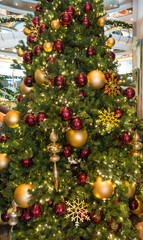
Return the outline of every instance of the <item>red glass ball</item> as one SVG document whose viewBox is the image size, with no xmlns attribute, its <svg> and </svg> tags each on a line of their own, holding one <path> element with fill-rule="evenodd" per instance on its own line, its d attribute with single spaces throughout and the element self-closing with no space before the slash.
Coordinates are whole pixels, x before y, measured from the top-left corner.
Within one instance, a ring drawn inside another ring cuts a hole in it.
<svg viewBox="0 0 143 240">
<path fill-rule="evenodd" d="M 46 61 L 49 62 L 54 63 L 56 59 L 57 58 L 51 57 L 49 57 L 49 59 L 48 57 Z"/>
<path fill-rule="evenodd" d="M 28 34 L 27 41 L 30 46 L 33 42 L 34 44 L 35 39 L 33 35 L 31 33 L 29 36 Z"/>
<path fill-rule="evenodd" d="M 29 207 L 28 209 L 24 209 L 23 214 L 22 212 L 21 218 L 23 222 L 28 222 L 31 218 L 29 210 Z"/>
<path fill-rule="evenodd" d="M 86 212 L 85 213 L 85 209 L 81 209 L 80 214 L 79 213 L 80 218 L 83 218 L 81 219 L 86 220 L 86 217 L 90 214 Z"/>
<path fill-rule="evenodd" d="M 32 76 L 28 76 L 24 78 L 24 84 L 28 87 L 32 87 L 35 82 L 34 78 Z"/>
<path fill-rule="evenodd" d="M 73 151 L 73 150 L 72 146 L 68 145 L 64 146 L 63 147 L 63 154 L 66 158 L 70 157 Z"/>
<path fill-rule="evenodd" d="M 132 88 L 128 87 L 128 88 L 124 90 L 124 96 L 125 96 L 129 99 L 131 99 L 135 97 L 135 90 Z"/>
<path fill-rule="evenodd" d="M 82 186 L 83 187 L 84 187 L 86 183 L 87 175 L 86 173 L 80 173 L 77 178 L 77 181 L 78 185 Z"/>
<path fill-rule="evenodd" d="M 103 218 L 103 211 L 100 210 L 96 212 L 93 208 L 92 211 L 90 214 L 91 219 L 96 223 L 100 222 Z"/>
<path fill-rule="evenodd" d="M 33 50 L 33 54 L 35 57 L 38 56 L 39 53 L 43 51 L 43 48 L 41 46 L 37 45 L 35 46 L 34 46 Z"/>
<path fill-rule="evenodd" d="M 39 25 L 40 21 L 41 20 L 37 17 L 33 17 L 31 21 L 31 25 L 32 24 L 36 25 L 34 26 Z"/>
<path fill-rule="evenodd" d="M 76 14 L 76 10 L 71 6 L 70 6 L 66 8 L 65 12 L 71 13 L 69 14 L 73 17 L 71 18 L 75 18 Z"/>
<path fill-rule="evenodd" d="M 71 128 L 75 130 L 79 130 L 83 128 L 84 124 L 82 118 L 78 117 L 75 117 L 70 120 L 70 124 Z"/>
<path fill-rule="evenodd" d="M 94 49 L 95 48 L 89 47 L 86 52 L 87 57 L 90 57 L 96 55 L 96 53 Z"/>
<path fill-rule="evenodd" d="M 30 209 L 30 213 L 31 217 L 35 219 L 36 218 L 40 217 L 43 213 L 44 212 L 44 208 L 41 204 L 37 203 L 35 203 Z"/>
<path fill-rule="evenodd" d="M 17 100 L 19 103 L 23 101 L 23 97 L 20 95 L 18 95 L 17 98 Z"/>
<path fill-rule="evenodd" d="M 84 98 L 88 96 L 87 95 L 85 91 L 81 90 L 80 92 L 79 90 L 79 96 Z"/>
<path fill-rule="evenodd" d="M 122 226 L 122 223 L 119 223 L 114 220 L 116 219 L 111 219 L 111 220 L 107 222 L 109 228 L 112 232 L 116 232 L 121 230 Z"/>
<path fill-rule="evenodd" d="M 65 27 L 69 26 L 72 22 L 72 17 L 70 13 L 69 12 L 65 12 L 61 14 L 60 19 L 61 24 Z"/>
<path fill-rule="evenodd" d="M 41 26 L 40 24 L 38 31 L 39 35 L 41 35 L 47 28 L 48 27 L 44 24 L 42 24 Z"/>
<path fill-rule="evenodd" d="M 87 85 L 87 80 L 88 82 L 87 77 L 85 74 L 81 73 L 79 74 L 75 77 L 76 86 L 77 85 L 79 87 L 85 87 L 83 86 Z"/>
<path fill-rule="evenodd" d="M 91 152 L 90 148 L 86 148 L 88 149 L 81 149 L 79 153 L 80 154 L 80 158 L 85 159 L 89 158 L 88 157 L 91 153 Z"/>
<path fill-rule="evenodd" d="M 36 11 L 40 14 L 42 11 L 43 13 L 43 10 L 38 3 L 35 7 L 34 11 Z"/>
<path fill-rule="evenodd" d="M 54 78 L 54 80 L 53 85 L 58 87 L 62 88 L 66 86 L 66 79 L 62 76 L 58 76 Z"/>
<path fill-rule="evenodd" d="M 121 141 L 125 143 L 130 144 L 131 143 L 133 139 L 132 135 L 130 135 L 126 132 L 122 132 L 120 136 L 120 141 Z"/>
<path fill-rule="evenodd" d="M 34 126 L 35 124 L 35 118 L 33 114 L 26 114 L 24 118 L 24 121 L 27 126 Z"/>
<path fill-rule="evenodd" d="M 116 116 L 120 119 L 124 114 L 124 111 L 121 109 L 117 109 L 114 111 Z"/>
<path fill-rule="evenodd" d="M 25 159 L 20 160 L 20 163 L 23 168 L 29 168 L 31 166 L 32 162 L 33 161 L 29 158 Z"/>
<path fill-rule="evenodd" d="M 66 206 L 67 205 L 63 202 L 59 202 L 61 203 L 56 204 L 54 208 L 54 211 L 56 215 L 61 216 L 65 214 L 67 209 Z"/>
<path fill-rule="evenodd" d="M 138 207 L 138 201 L 135 199 L 131 198 L 130 200 L 129 198 L 129 206 L 130 210 L 136 210 Z"/>
<path fill-rule="evenodd" d="M 51 198 L 48 202 L 48 206 L 51 207 L 53 207 L 54 203 L 54 202 Z"/>
<path fill-rule="evenodd" d="M 88 29 L 91 25 L 91 21 L 88 17 L 84 17 L 81 22 L 81 23 L 85 25 L 86 29 Z"/>
<path fill-rule="evenodd" d="M 114 52 L 110 51 L 107 53 L 109 54 L 109 58 L 113 61 L 115 60 L 115 56 L 116 57 Z"/>
<path fill-rule="evenodd" d="M 42 123 L 43 121 L 44 120 L 46 116 L 45 113 L 40 112 L 42 113 L 38 113 L 35 118 L 35 123 L 38 125 L 40 125 L 41 121 Z"/>
<path fill-rule="evenodd" d="M 23 59 L 25 63 L 32 63 L 32 53 L 28 52 L 25 52 L 23 56 Z"/>
<path fill-rule="evenodd" d="M 7 136 L 5 134 L 4 136 L 0 136 L 0 143 L 6 143 L 7 141 Z"/>
<path fill-rule="evenodd" d="M 93 11 L 93 6 L 90 2 L 86 2 L 86 4 L 85 2 L 83 6 L 84 8 L 84 12 L 88 13 L 89 11 Z"/>
<path fill-rule="evenodd" d="M 1 215 L 1 218 L 3 222 L 8 222 L 9 221 L 9 217 L 8 217 L 7 213 L 5 213 Z"/>
<path fill-rule="evenodd" d="M 53 49 L 60 53 L 62 53 L 64 49 L 64 45 L 63 41 L 59 40 L 57 40 L 54 42 Z"/>
<path fill-rule="evenodd" d="M 71 119 L 73 115 L 73 111 L 68 107 L 63 107 L 60 109 L 60 113 L 59 113 L 62 119 L 62 120 L 67 121 Z"/>
<path fill-rule="evenodd" d="M 112 73 L 108 72 L 107 71 L 106 76 L 107 81 L 108 79 L 112 79 Z"/>
</svg>

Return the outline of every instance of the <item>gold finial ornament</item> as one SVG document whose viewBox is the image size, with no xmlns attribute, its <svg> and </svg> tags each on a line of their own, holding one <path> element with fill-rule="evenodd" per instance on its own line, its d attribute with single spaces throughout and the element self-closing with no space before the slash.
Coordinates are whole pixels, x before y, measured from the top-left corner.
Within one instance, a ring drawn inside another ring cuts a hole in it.
<svg viewBox="0 0 143 240">
<path fill-rule="evenodd" d="M 143 145 L 140 141 L 140 135 L 139 135 L 137 130 L 136 130 L 133 136 L 133 147 L 135 151 L 133 154 L 133 156 L 138 157 L 141 155 L 139 151 L 140 150 L 143 148 Z"/>
</svg>

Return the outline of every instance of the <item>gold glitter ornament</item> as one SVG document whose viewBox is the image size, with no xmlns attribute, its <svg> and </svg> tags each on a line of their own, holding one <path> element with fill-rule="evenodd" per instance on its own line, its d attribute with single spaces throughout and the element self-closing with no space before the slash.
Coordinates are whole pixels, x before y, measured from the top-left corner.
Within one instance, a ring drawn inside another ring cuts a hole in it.
<svg viewBox="0 0 143 240">
<path fill-rule="evenodd" d="M 119 95 L 121 92 L 120 82 L 119 82 L 117 78 L 115 78 L 112 74 L 112 77 L 107 80 L 106 81 L 104 93 L 110 95 L 108 96 L 112 96 L 112 98 L 115 96 Z"/>
</svg>

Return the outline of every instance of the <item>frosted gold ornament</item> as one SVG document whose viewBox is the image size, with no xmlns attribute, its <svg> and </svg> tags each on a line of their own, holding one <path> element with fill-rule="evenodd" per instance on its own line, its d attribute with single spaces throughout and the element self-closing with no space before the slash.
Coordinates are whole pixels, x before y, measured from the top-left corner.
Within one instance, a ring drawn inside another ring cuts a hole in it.
<svg viewBox="0 0 143 240">
<path fill-rule="evenodd" d="M 94 70 L 90 72 L 89 72 L 87 76 L 88 81 L 88 85 L 92 86 L 93 89 L 102 89 L 104 86 L 106 82 L 106 78 L 104 73 L 98 70 Z"/>
<path fill-rule="evenodd" d="M 21 185 L 17 186 L 14 192 L 14 201 L 16 202 L 19 207 L 24 208 L 28 208 L 29 204 L 29 202 L 33 199 L 33 195 L 29 193 L 29 190 L 33 190 L 34 188 L 35 187 L 31 184 L 19 184 Z"/>
<path fill-rule="evenodd" d="M 140 137 L 140 136 L 137 131 L 138 130 L 136 130 L 133 136 L 133 143 L 132 144 L 135 151 L 132 155 L 135 157 L 140 157 L 141 155 L 142 154 L 138 151 L 141 150 L 143 147 L 143 145 L 140 140 L 141 140 Z"/>
<path fill-rule="evenodd" d="M 1 153 L 0 156 L 0 171 L 8 167 L 8 166 L 11 161 L 10 157 L 6 156 L 8 155 L 4 153 Z"/>
<path fill-rule="evenodd" d="M 50 83 L 50 82 L 47 78 L 46 80 L 45 73 L 41 71 L 38 69 L 35 71 L 34 78 L 37 84 L 41 85 L 47 82 L 49 85 Z"/>
<path fill-rule="evenodd" d="M 28 87 L 23 83 L 25 82 L 22 82 L 20 88 L 21 93 L 25 95 L 29 95 L 34 88 L 35 87 Z"/>
<path fill-rule="evenodd" d="M 53 44 L 49 42 L 45 42 L 47 43 L 44 43 L 43 48 L 46 52 L 51 52 L 53 49 Z"/>
<path fill-rule="evenodd" d="M 111 48 L 112 47 L 115 45 L 115 39 L 113 37 L 109 37 L 111 38 L 108 38 L 106 42 L 107 46 Z"/>
<path fill-rule="evenodd" d="M 13 218 L 9 220 L 8 224 L 11 226 L 16 226 L 18 223 L 18 218 Z"/>
<path fill-rule="evenodd" d="M 23 57 L 24 53 L 24 52 L 20 47 L 17 51 L 17 55 L 20 57 Z"/>
<path fill-rule="evenodd" d="M 58 30 L 60 27 L 60 21 L 58 20 L 53 20 L 51 23 L 51 28 L 54 30 Z"/>
<path fill-rule="evenodd" d="M 31 32 L 32 31 L 28 28 L 26 26 L 23 30 L 23 32 L 25 35 L 29 35 Z"/>
<path fill-rule="evenodd" d="M 114 193 L 114 188 L 113 183 L 109 180 L 107 180 L 103 181 L 101 177 L 97 177 L 96 181 L 93 185 L 93 192 L 94 196 L 98 198 L 98 199 L 105 200 L 109 198 L 111 198 Z"/>
<path fill-rule="evenodd" d="M 134 188 L 132 187 L 131 186 L 129 182 L 127 181 L 125 181 L 125 184 L 128 189 L 128 193 L 126 194 L 127 198 L 129 198 L 133 197 L 133 196 L 135 192 L 135 186 Z"/>
<path fill-rule="evenodd" d="M 86 144 L 88 137 L 87 131 L 85 130 L 77 130 L 69 129 L 66 134 L 66 138 L 68 142 L 71 146 L 76 147 L 76 148 L 84 146 Z"/>
<path fill-rule="evenodd" d="M 104 27 L 104 26 L 106 23 L 106 19 L 104 17 L 100 17 L 102 18 L 99 18 L 97 23 L 99 27 Z"/>
<path fill-rule="evenodd" d="M 16 209 L 16 207 L 11 207 L 13 208 L 9 208 L 7 211 L 7 214 L 9 218 L 13 219 L 18 217 L 17 207 Z"/>
<path fill-rule="evenodd" d="M 11 128 L 17 128 L 19 125 L 19 123 L 21 120 L 20 112 L 19 111 L 11 110 L 13 111 L 9 111 L 5 116 L 4 120 L 6 125 Z"/>
</svg>

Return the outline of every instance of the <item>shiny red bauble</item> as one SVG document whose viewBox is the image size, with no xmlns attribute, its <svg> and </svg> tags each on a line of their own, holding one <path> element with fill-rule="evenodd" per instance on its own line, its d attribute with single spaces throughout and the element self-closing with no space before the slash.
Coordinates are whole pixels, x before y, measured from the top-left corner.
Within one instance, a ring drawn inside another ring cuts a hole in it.
<svg viewBox="0 0 143 240">
<path fill-rule="evenodd" d="M 122 223 L 120 223 L 116 222 L 114 218 L 112 219 L 111 220 L 107 222 L 109 228 L 112 232 L 116 232 L 121 230 L 122 226 Z"/>
<path fill-rule="evenodd" d="M 128 88 L 124 90 L 124 96 L 125 96 L 129 99 L 131 99 L 135 97 L 135 90 L 132 88 L 128 87 Z"/>
<path fill-rule="evenodd" d="M 25 63 L 32 63 L 32 53 L 28 52 L 25 52 L 23 56 L 23 59 Z"/>
<path fill-rule="evenodd" d="M 35 118 L 35 123 L 38 125 L 40 125 L 41 121 L 42 123 L 46 117 L 45 113 L 41 112 L 42 113 L 38 113 Z"/>
<path fill-rule="evenodd" d="M 90 57 L 96 55 L 96 53 L 94 49 L 95 48 L 89 47 L 86 52 L 87 57 Z"/>
<path fill-rule="evenodd" d="M 22 212 L 21 218 L 23 222 L 28 222 L 31 218 L 29 210 L 29 207 L 28 209 L 24 209 L 23 214 Z"/>
<path fill-rule="evenodd" d="M 76 14 L 76 10 L 71 6 L 70 6 L 66 8 L 65 12 L 71 13 L 69 14 L 73 17 L 71 18 L 75 18 Z"/>
<path fill-rule="evenodd" d="M 91 153 L 91 152 L 90 148 L 85 148 L 87 149 L 81 149 L 79 153 L 80 158 L 85 159 L 89 158 L 88 157 Z"/>
<path fill-rule="evenodd" d="M 124 142 L 122 143 L 130 144 L 131 143 L 133 139 L 132 135 L 130 135 L 126 132 L 122 132 L 120 136 L 120 141 Z"/>
<path fill-rule="evenodd" d="M 65 12 L 61 14 L 60 19 L 61 24 L 65 27 L 69 26 L 72 22 L 72 17 L 70 13 L 69 12 Z"/>
<path fill-rule="evenodd" d="M 63 146 L 63 153 L 62 151 L 63 155 L 67 158 L 70 157 L 73 151 L 73 150 L 72 146 L 68 145 L 64 145 L 66 146 Z"/>
<path fill-rule="evenodd" d="M 78 185 L 82 186 L 83 187 L 84 187 L 86 183 L 87 175 L 86 173 L 80 173 L 77 178 L 77 181 Z"/>
<path fill-rule="evenodd" d="M 85 74 L 81 73 L 79 74 L 75 77 L 76 86 L 77 85 L 79 87 L 83 87 L 87 85 L 87 80 L 88 82 L 87 77 Z"/>
<path fill-rule="evenodd" d="M 82 118 L 78 117 L 75 117 L 71 119 L 70 122 L 70 127 L 75 130 L 79 130 L 83 128 L 84 124 Z"/>
<path fill-rule="evenodd" d="M 5 134 L 4 136 L 0 136 L 0 143 L 6 143 L 7 141 L 7 136 Z"/>
<path fill-rule="evenodd" d="M 99 210 L 97 211 L 93 209 L 92 208 L 92 212 L 90 214 L 91 219 L 96 223 L 100 222 L 103 218 L 103 211 Z"/>
<path fill-rule="evenodd" d="M 88 29 L 91 25 L 91 21 L 88 17 L 84 17 L 81 21 L 81 23 L 85 25 L 86 29 Z"/>
<path fill-rule="evenodd" d="M 51 207 L 53 207 L 54 203 L 54 202 L 51 198 L 48 202 L 48 206 Z"/>
<path fill-rule="evenodd" d="M 34 126 L 35 124 L 35 118 L 33 114 L 26 114 L 24 118 L 24 121 L 27 126 Z"/>
<path fill-rule="evenodd" d="M 28 87 L 32 87 L 35 82 L 34 78 L 32 76 L 28 76 L 24 78 L 24 84 Z"/>
<path fill-rule="evenodd" d="M 56 215 L 61 216 L 65 214 L 67 209 L 66 204 L 63 202 L 61 202 L 57 204 L 54 206 L 54 211 Z"/>
<path fill-rule="evenodd" d="M 44 212 L 44 208 L 41 204 L 37 203 L 36 203 L 31 207 L 30 208 L 30 213 L 31 217 L 35 219 L 36 218 L 40 217 L 43 213 Z"/>
<path fill-rule="evenodd" d="M 43 48 L 41 46 L 37 45 L 35 47 L 34 45 L 33 51 L 32 51 L 34 56 L 36 56 L 34 57 L 38 56 L 39 53 L 43 51 Z"/>
<path fill-rule="evenodd" d="M 58 76 L 54 78 L 53 85 L 58 87 L 62 88 L 66 86 L 66 79 L 62 76 Z"/>
<path fill-rule="evenodd" d="M 46 62 L 54 63 L 56 60 L 56 58 L 52 57 L 48 57 L 50 58 L 47 58 Z"/>
<path fill-rule="evenodd" d="M 34 35 L 30 34 L 29 36 L 28 34 L 27 41 L 30 46 L 33 42 L 34 43 L 35 40 Z"/>
<path fill-rule="evenodd" d="M 62 40 L 56 40 L 53 45 L 53 49 L 60 53 L 62 53 L 64 49 L 64 44 Z"/>
<path fill-rule="evenodd" d="M 79 217 L 80 215 L 80 219 L 81 218 L 84 220 L 86 220 L 86 217 L 90 214 L 84 210 L 86 209 L 81 209 L 80 212 Z"/>
<path fill-rule="evenodd" d="M 117 108 L 114 112 L 115 114 L 118 118 L 118 119 L 122 118 L 123 114 L 124 116 L 124 111 L 123 110 L 118 108 L 118 110 Z"/>
<path fill-rule="evenodd" d="M 23 101 L 24 100 L 22 96 L 20 95 L 18 95 L 17 98 L 17 100 L 19 103 Z"/>
<path fill-rule="evenodd" d="M 38 31 L 39 35 L 41 35 L 47 28 L 48 27 L 44 24 L 42 24 L 41 26 L 40 24 Z"/>
<path fill-rule="evenodd" d="M 68 107 L 63 107 L 60 109 L 60 113 L 59 113 L 62 119 L 62 120 L 66 121 L 70 120 L 73 116 L 73 111 Z"/>
<path fill-rule="evenodd" d="M 33 17 L 31 21 L 31 24 L 36 25 L 34 26 L 39 25 L 40 21 L 41 20 L 37 17 Z"/>
<path fill-rule="evenodd" d="M 136 210 L 138 207 L 138 201 L 136 199 L 132 198 L 130 199 L 129 200 L 129 206 L 130 210 Z"/>
<path fill-rule="evenodd" d="M 110 51 L 107 53 L 109 54 L 109 58 L 113 61 L 114 61 L 116 57 L 114 52 Z"/>
<path fill-rule="evenodd" d="M 87 93 L 85 91 L 81 90 L 80 92 L 79 90 L 79 96 L 85 98 L 87 97 Z"/>
<path fill-rule="evenodd" d="M 34 11 L 38 12 L 39 14 L 44 11 L 43 10 L 40 6 L 41 5 L 37 4 L 34 9 Z"/>
<path fill-rule="evenodd" d="M 4 222 L 8 222 L 9 221 L 9 217 L 8 217 L 7 213 L 5 213 L 1 215 L 1 220 Z"/>
<path fill-rule="evenodd" d="M 25 159 L 20 160 L 20 165 L 24 168 L 29 168 L 32 164 L 32 160 L 29 158 Z"/>
<path fill-rule="evenodd" d="M 86 2 L 86 4 L 85 2 L 83 6 L 84 8 L 84 12 L 87 13 L 90 11 L 93 11 L 93 6 L 90 2 Z"/>
</svg>

